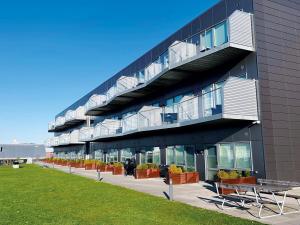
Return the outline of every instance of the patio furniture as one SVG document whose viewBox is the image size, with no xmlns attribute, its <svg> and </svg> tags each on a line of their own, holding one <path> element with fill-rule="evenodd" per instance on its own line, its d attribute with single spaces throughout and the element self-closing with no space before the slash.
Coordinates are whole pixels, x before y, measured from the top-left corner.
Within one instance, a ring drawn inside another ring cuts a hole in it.
<svg viewBox="0 0 300 225">
<path fill-rule="evenodd" d="M 284 208 L 287 196 L 287 192 L 293 188 L 287 185 L 273 184 L 272 185 L 266 184 L 233 184 L 215 183 L 218 195 L 222 200 L 222 209 L 225 209 L 224 204 L 228 204 L 235 206 L 236 205 L 239 207 L 245 208 L 246 203 L 254 202 L 259 208 L 258 217 L 262 219 L 263 218 L 267 218 L 286 214 L 290 214 L 284 212 Z M 262 211 L 263 208 L 268 208 L 265 204 L 274 204 L 278 206 L 279 212 L 275 212 L 275 215 L 271 215 L 263 216 Z M 218 193 L 218 188 L 226 188 L 235 190 L 236 194 L 223 195 Z M 272 195 L 272 199 L 262 198 L 261 193 L 267 193 Z M 246 194 L 248 192 L 254 193 L 254 198 Z M 280 201 L 277 196 L 281 196 L 282 198 Z M 241 194 L 244 192 L 245 194 Z"/>
<path fill-rule="evenodd" d="M 177 122 L 178 118 L 178 114 L 176 113 L 161 113 L 162 121 L 164 121 L 166 123 L 173 124 L 171 123 Z"/>
</svg>

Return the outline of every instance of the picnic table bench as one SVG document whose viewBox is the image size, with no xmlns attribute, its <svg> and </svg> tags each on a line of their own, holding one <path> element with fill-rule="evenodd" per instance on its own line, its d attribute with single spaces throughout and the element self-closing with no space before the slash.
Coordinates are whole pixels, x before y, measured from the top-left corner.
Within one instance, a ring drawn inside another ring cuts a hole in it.
<svg viewBox="0 0 300 225">
<path fill-rule="evenodd" d="M 294 182 L 290 185 L 286 183 L 282 182 L 277 183 L 273 181 L 268 183 L 268 180 L 259 180 L 258 184 L 237 184 L 215 183 L 218 196 L 222 199 L 222 209 L 225 210 L 225 204 L 228 204 L 232 206 L 236 206 L 240 207 L 245 208 L 247 203 L 255 203 L 259 207 L 258 218 L 265 218 L 300 212 L 300 210 L 297 210 L 289 212 L 284 212 L 284 208 L 286 201 L 287 197 L 296 199 L 299 207 L 300 207 L 300 196 L 297 195 L 287 194 L 288 191 L 292 189 L 292 185 L 294 187 L 298 186 L 298 184 Z M 263 208 L 268 204 L 274 204 L 278 206 L 279 212 L 275 212 L 275 214 L 271 215 L 263 216 L 262 213 Z M 235 194 L 231 194 L 225 195 L 219 193 L 218 188 L 224 188 L 231 189 L 235 190 Z M 272 194 L 272 199 L 262 197 L 261 194 Z M 247 195 L 247 192 L 253 192 L 255 197 Z M 278 200 L 278 196 L 282 197 L 282 199 Z"/>
</svg>

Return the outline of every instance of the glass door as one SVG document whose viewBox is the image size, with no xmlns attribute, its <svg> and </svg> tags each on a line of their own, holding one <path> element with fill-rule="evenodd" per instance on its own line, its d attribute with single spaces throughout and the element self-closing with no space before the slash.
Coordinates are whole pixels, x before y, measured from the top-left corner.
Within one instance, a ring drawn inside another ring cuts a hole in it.
<svg viewBox="0 0 300 225">
<path fill-rule="evenodd" d="M 208 180 L 215 180 L 215 176 L 216 176 L 218 170 L 217 159 L 217 150 L 215 146 L 208 148 L 205 151 L 205 179 Z"/>
</svg>

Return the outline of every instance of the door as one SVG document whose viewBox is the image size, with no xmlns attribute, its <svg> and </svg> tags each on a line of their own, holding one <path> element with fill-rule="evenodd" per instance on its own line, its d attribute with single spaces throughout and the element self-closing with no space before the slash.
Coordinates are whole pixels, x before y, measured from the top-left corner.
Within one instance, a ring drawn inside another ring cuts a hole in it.
<svg viewBox="0 0 300 225">
<path fill-rule="evenodd" d="M 205 180 L 215 180 L 215 177 L 218 171 L 217 156 L 217 150 L 215 146 L 213 146 L 206 149 L 204 155 L 205 153 Z"/>
</svg>

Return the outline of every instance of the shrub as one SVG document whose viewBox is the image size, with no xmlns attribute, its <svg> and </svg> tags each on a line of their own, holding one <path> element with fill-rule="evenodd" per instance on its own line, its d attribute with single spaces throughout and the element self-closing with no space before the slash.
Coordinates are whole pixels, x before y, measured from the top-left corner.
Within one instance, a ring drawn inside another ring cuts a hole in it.
<svg viewBox="0 0 300 225">
<path fill-rule="evenodd" d="M 232 170 L 228 172 L 227 172 L 223 170 L 219 170 L 217 174 L 217 177 L 220 179 L 235 179 L 243 177 L 247 177 L 251 176 L 251 171 L 243 171 L 245 172 L 241 171 Z"/>
<path fill-rule="evenodd" d="M 169 166 L 169 172 L 173 174 L 179 174 L 183 173 L 182 168 L 178 167 L 174 164 L 173 164 Z"/>
<path fill-rule="evenodd" d="M 119 162 L 115 162 L 114 164 L 113 162 L 113 166 L 118 168 L 119 167 L 123 167 L 123 164 Z"/>
</svg>

